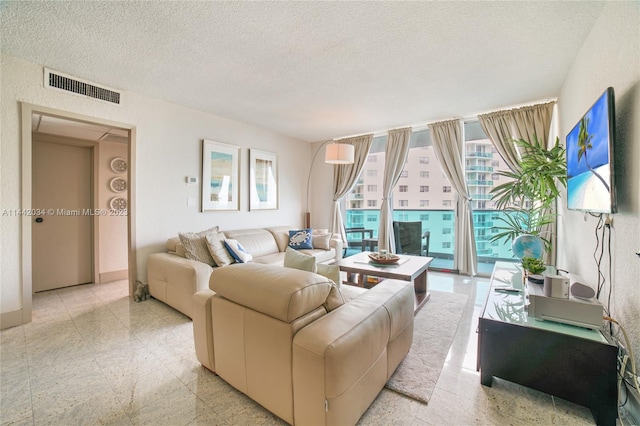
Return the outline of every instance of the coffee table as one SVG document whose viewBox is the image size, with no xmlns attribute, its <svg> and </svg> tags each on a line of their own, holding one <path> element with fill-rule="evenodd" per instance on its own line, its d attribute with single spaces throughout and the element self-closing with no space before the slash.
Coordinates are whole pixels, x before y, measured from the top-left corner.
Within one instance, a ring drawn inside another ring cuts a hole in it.
<svg viewBox="0 0 640 426">
<path fill-rule="evenodd" d="M 368 276 L 383 278 L 394 279 L 413 282 L 416 296 L 414 310 L 417 313 L 420 308 L 429 300 L 430 296 L 428 292 L 427 277 L 427 269 L 433 258 L 429 257 L 406 255 L 399 255 L 400 259 L 399 264 L 384 265 L 372 263 L 367 255 L 371 252 L 365 252 L 344 258 L 337 263 L 341 271 L 347 272 L 347 274 L 358 274 L 358 280 L 355 284 L 361 287 L 366 286 Z"/>
</svg>

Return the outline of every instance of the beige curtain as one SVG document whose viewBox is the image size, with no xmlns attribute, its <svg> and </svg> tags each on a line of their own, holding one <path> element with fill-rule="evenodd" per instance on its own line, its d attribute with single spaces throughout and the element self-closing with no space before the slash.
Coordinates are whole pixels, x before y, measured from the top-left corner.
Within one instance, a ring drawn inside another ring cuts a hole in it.
<svg viewBox="0 0 640 426">
<path fill-rule="evenodd" d="M 355 152 L 353 164 L 348 164 L 334 165 L 333 187 L 334 189 L 332 221 L 331 232 L 341 234 L 345 247 L 348 246 L 345 230 L 340 207 L 340 200 L 350 192 L 355 185 L 365 163 L 370 150 L 373 138 L 373 134 L 361 136 L 337 140 L 336 143 L 346 143 L 354 145 Z"/>
<path fill-rule="evenodd" d="M 513 139 L 522 139 L 532 142 L 535 136 L 545 147 L 550 147 L 555 142 L 549 141 L 549 137 L 554 108 L 556 101 L 534 105 L 516 109 L 499 111 L 477 116 L 483 129 L 511 170 L 516 172 L 520 170 L 519 164 L 521 157 L 518 147 L 513 143 Z M 555 264 L 556 252 L 556 222 L 544 227 L 542 231 L 550 241 L 552 249 L 550 253 L 546 253 L 545 261 L 549 264 Z"/>
<path fill-rule="evenodd" d="M 399 179 L 408 155 L 410 145 L 411 127 L 389 131 L 385 151 L 385 164 L 383 182 L 383 196 L 380 211 L 380 220 L 378 234 L 378 245 L 379 249 L 388 249 L 390 252 L 395 253 L 395 244 L 392 225 L 393 219 L 393 207 L 390 199 L 393 191 Z"/>
<path fill-rule="evenodd" d="M 514 171 L 518 171 L 521 156 L 520 149 L 513 143 L 513 139 L 523 139 L 531 142 L 534 136 L 547 147 L 555 101 L 547 103 L 540 104 L 509 110 L 505 110 L 479 115 L 478 118 L 482 128 L 506 163 Z"/>
<path fill-rule="evenodd" d="M 464 163 L 462 129 L 462 124 L 460 120 L 451 120 L 446 122 L 433 123 L 428 125 L 435 152 L 444 173 L 457 193 L 457 202 L 456 213 L 459 218 L 459 225 L 456 229 L 456 238 L 455 263 L 461 274 L 476 275 L 477 255 L 474 233 L 471 203 L 471 198 L 466 184 Z"/>
</svg>

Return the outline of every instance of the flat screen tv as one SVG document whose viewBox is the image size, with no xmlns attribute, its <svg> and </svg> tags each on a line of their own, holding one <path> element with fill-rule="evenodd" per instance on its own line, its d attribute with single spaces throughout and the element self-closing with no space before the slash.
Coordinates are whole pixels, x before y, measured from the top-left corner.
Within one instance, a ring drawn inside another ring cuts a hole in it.
<svg viewBox="0 0 640 426">
<path fill-rule="evenodd" d="M 568 209 L 596 213 L 613 213 L 617 211 L 615 188 L 613 155 L 615 134 L 614 117 L 614 90 L 609 86 L 584 115 L 566 137 L 567 173 L 567 197 Z"/>
</svg>

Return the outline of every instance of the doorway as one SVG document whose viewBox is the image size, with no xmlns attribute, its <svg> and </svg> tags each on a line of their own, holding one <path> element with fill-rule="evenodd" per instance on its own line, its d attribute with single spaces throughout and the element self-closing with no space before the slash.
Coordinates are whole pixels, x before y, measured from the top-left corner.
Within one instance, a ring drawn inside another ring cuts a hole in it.
<svg viewBox="0 0 640 426">
<path fill-rule="evenodd" d="M 133 220 L 135 209 L 135 126 L 35 105 L 23 103 L 22 108 L 22 209 L 36 212 L 38 197 L 36 186 L 38 180 L 36 168 L 42 167 L 37 162 L 39 143 L 44 141 L 46 145 L 64 145 L 67 152 L 63 157 L 73 151 L 89 153 L 90 163 L 90 205 L 88 209 L 67 207 L 55 208 L 53 216 L 76 215 L 88 218 L 89 224 L 90 249 L 86 251 L 86 243 L 80 243 L 75 250 L 84 250 L 90 256 L 88 281 L 86 277 L 87 266 L 80 267 L 80 278 L 62 278 L 52 288 L 89 282 L 98 283 L 121 279 L 128 279 L 130 295 L 136 288 L 135 224 Z M 40 274 L 35 244 L 38 239 L 38 226 L 54 220 L 47 215 L 22 218 L 22 323 L 30 323 L 32 312 L 32 293 L 46 289 L 35 282 Z M 118 250 L 110 250 L 109 244 L 104 245 L 104 235 L 120 234 Z M 85 264 L 84 260 L 75 260 L 75 264 Z M 86 181 L 85 177 L 70 181 Z"/>
<path fill-rule="evenodd" d="M 46 142 L 34 138 L 32 163 L 33 167 L 32 196 L 36 215 L 32 219 L 32 263 L 33 291 L 37 292 L 93 282 L 93 261 L 92 218 L 87 212 L 92 211 L 92 166 L 93 148 L 89 147 Z"/>
</svg>

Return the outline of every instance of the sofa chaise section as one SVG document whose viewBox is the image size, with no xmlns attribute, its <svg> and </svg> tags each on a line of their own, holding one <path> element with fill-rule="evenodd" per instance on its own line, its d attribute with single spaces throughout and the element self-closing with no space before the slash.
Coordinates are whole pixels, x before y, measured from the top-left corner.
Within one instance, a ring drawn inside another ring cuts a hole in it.
<svg viewBox="0 0 640 426">
<path fill-rule="evenodd" d="M 392 280 L 383 281 L 371 290 L 343 286 L 341 291 L 332 281 L 313 273 L 270 265 L 242 264 L 216 269 L 211 274 L 209 290 L 200 291 L 194 295 L 193 327 L 197 358 L 201 364 L 290 424 L 339 424 L 344 425 L 355 424 L 373 401 L 409 350 L 413 336 L 413 288 L 409 283 Z"/>
</svg>

